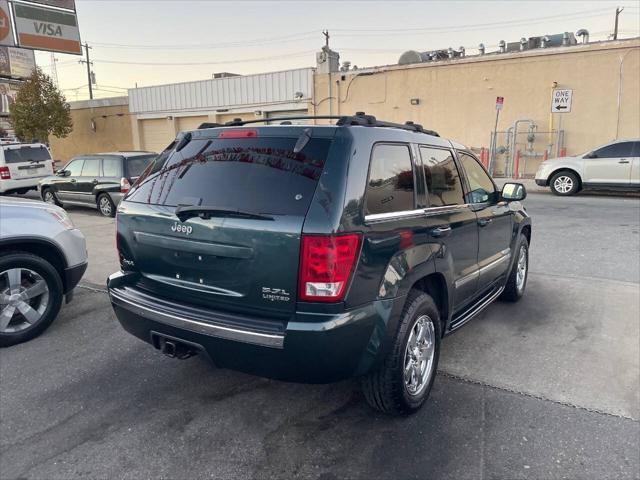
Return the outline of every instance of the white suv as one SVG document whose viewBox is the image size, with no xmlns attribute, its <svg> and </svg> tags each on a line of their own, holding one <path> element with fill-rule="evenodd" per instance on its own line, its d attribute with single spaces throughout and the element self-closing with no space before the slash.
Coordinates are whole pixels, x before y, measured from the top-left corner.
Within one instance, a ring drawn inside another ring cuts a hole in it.
<svg viewBox="0 0 640 480">
<path fill-rule="evenodd" d="M 585 188 L 614 189 L 626 190 L 635 189 L 640 189 L 640 139 L 632 139 L 630 140 L 619 140 L 602 146 L 585 154 L 571 157 L 564 157 L 547 160 L 541 163 L 535 175 L 535 183 L 541 186 L 549 186 L 552 192 L 558 195 L 572 195 Z"/>
<path fill-rule="evenodd" d="M 14 144 L 4 144 L 0 145 L 0 194 L 5 193 L 25 193 L 30 190 L 35 190 L 40 180 L 54 173 L 54 164 L 48 149 L 44 144 L 38 143 L 22 144 L 16 143 Z"/>
</svg>

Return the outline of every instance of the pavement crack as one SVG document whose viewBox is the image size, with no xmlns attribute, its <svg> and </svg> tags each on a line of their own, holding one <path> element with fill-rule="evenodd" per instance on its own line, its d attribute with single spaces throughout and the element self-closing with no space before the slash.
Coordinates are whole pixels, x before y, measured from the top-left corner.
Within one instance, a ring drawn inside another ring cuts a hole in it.
<svg viewBox="0 0 640 480">
<path fill-rule="evenodd" d="M 544 401 L 559 405 L 570 407 L 576 409 L 598 414 L 605 416 L 630 420 L 639 423 L 640 419 L 621 414 L 617 414 L 594 408 L 578 405 L 570 402 L 552 399 L 543 395 L 536 394 L 511 388 L 504 386 L 500 386 L 492 384 L 479 380 L 441 370 L 438 370 L 438 374 L 444 377 L 456 380 L 497 390 L 515 394 L 526 397 Z"/>
</svg>

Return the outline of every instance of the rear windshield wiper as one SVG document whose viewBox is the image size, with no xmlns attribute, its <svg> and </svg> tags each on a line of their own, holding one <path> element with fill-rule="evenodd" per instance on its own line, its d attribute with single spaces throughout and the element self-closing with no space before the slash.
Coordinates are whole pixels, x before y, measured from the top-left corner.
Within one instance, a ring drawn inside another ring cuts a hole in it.
<svg viewBox="0 0 640 480">
<path fill-rule="evenodd" d="M 261 214 L 237 210 L 227 209 L 215 207 L 199 206 L 187 206 L 181 205 L 176 208 L 175 213 L 179 220 L 183 222 L 190 218 L 197 216 L 206 219 L 213 217 L 227 217 L 274 221 L 273 217 Z"/>
</svg>

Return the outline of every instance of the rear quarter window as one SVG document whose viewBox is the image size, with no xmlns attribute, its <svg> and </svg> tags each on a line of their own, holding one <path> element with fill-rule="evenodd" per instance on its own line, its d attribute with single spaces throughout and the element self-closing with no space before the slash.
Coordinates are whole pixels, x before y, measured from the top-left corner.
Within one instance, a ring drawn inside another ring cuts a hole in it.
<svg viewBox="0 0 640 480">
<path fill-rule="evenodd" d="M 131 194 L 127 197 L 128 201 L 170 206 L 197 204 L 225 209 L 234 209 L 258 213 L 293 215 L 304 215 L 308 209 L 326 160 L 331 143 L 330 139 L 310 138 L 298 152 L 295 148 L 298 138 L 259 137 L 235 139 L 194 139 L 180 152 L 163 153 Z M 158 163 L 165 158 L 163 165 Z"/>
<path fill-rule="evenodd" d="M 377 214 L 414 210 L 414 176 L 410 151 L 408 145 L 384 144 L 375 145 L 372 152 L 366 196 L 366 214 Z"/>
</svg>

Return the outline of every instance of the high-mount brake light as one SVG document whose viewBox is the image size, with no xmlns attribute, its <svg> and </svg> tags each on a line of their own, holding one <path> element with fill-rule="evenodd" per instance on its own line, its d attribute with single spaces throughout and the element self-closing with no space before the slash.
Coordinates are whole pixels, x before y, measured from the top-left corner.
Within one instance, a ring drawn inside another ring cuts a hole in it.
<svg viewBox="0 0 640 480">
<path fill-rule="evenodd" d="M 218 138 L 222 139 L 239 138 L 254 138 L 258 136 L 257 130 L 253 129 L 235 129 L 231 130 L 226 130 L 219 133 Z"/>
<path fill-rule="evenodd" d="M 345 235 L 303 235 L 302 240 L 302 248 L 299 279 L 299 291 L 298 296 L 301 301 L 321 302 L 338 302 L 343 299 L 359 253 L 362 238 L 360 234 L 349 234 Z"/>
</svg>

